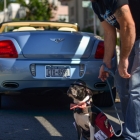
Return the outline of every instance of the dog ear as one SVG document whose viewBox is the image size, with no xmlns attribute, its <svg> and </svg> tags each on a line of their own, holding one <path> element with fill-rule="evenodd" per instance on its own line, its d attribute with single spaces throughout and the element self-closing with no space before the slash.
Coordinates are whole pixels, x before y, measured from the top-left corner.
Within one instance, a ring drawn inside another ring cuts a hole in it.
<svg viewBox="0 0 140 140">
<path fill-rule="evenodd" d="M 88 94 L 88 95 L 92 96 L 93 94 L 93 93 L 90 89 L 86 88 L 86 90 Z"/>
</svg>

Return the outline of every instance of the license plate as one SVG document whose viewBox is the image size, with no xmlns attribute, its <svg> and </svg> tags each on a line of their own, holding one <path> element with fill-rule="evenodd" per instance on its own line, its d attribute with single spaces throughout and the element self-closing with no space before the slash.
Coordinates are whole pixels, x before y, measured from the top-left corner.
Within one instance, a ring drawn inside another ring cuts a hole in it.
<svg viewBox="0 0 140 140">
<path fill-rule="evenodd" d="M 46 68 L 46 77 L 70 77 L 70 67 L 68 66 L 53 66 L 47 65 Z"/>
</svg>

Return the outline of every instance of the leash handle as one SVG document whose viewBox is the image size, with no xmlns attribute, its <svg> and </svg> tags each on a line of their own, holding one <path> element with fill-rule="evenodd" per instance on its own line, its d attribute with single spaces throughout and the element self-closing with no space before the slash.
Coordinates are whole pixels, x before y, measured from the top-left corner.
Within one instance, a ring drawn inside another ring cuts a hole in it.
<svg viewBox="0 0 140 140">
<path fill-rule="evenodd" d="M 122 134 L 123 129 L 122 125 L 118 112 L 117 108 L 115 104 L 115 102 L 113 96 L 112 90 L 108 80 L 106 80 L 109 87 L 110 92 L 113 103 L 117 117 L 119 121 L 121 127 L 121 131 L 120 134 L 116 134 L 113 128 L 114 127 L 112 127 L 114 135 L 117 137 L 121 136 Z M 105 63 L 101 64 L 104 66 L 104 70 L 107 71 L 115 80 L 115 74 L 108 68 L 107 67 Z"/>
</svg>

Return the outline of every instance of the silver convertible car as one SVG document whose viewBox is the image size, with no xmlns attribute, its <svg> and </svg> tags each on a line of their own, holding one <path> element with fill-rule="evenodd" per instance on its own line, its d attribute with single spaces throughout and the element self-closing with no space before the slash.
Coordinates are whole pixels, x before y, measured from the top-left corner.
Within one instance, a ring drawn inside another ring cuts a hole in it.
<svg viewBox="0 0 140 140">
<path fill-rule="evenodd" d="M 50 91 L 60 89 L 65 93 L 72 82 L 78 79 L 84 80 L 89 88 L 92 89 L 95 94 L 93 96 L 93 102 L 98 106 L 111 106 L 112 102 L 108 86 L 106 82 L 103 82 L 98 78 L 99 68 L 102 63 L 104 52 L 104 41 L 98 36 L 93 35 L 95 34 L 84 32 L 80 32 L 77 24 L 54 22 L 33 22 L 24 21 L 20 22 L 6 22 L 0 24 L 0 95 L 8 95 L 17 93 L 26 93 L 30 92 L 42 94 L 43 93 L 47 94 Z M 109 80 L 110 84 L 113 90 L 113 95 L 115 99 L 116 93 L 114 89 L 114 79 L 110 75 Z M 116 68 L 116 54 L 114 51 L 114 57 L 112 58 L 113 70 L 117 69 Z M 51 92 L 53 93 L 57 94 L 57 92 Z"/>
</svg>

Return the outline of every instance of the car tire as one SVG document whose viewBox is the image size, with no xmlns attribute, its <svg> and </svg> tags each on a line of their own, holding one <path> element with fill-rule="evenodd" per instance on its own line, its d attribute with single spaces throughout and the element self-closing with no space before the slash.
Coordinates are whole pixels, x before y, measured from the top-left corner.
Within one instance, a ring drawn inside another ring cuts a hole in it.
<svg viewBox="0 0 140 140">
<path fill-rule="evenodd" d="M 93 100 L 93 104 L 98 107 L 109 107 L 113 106 L 113 102 L 111 97 L 111 93 L 109 92 L 104 92 L 102 93 L 93 95 L 92 100 Z M 112 91 L 113 96 L 113 100 L 115 101 L 116 95 L 116 88 L 113 88 Z"/>
</svg>

